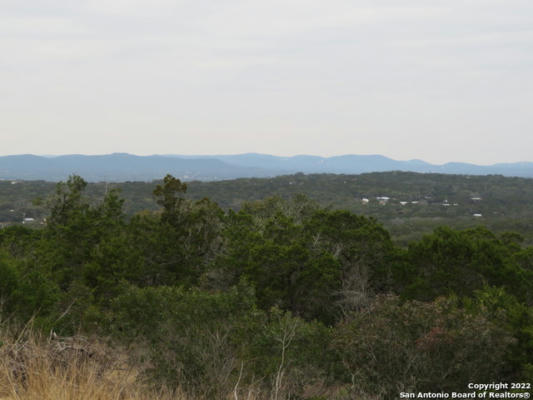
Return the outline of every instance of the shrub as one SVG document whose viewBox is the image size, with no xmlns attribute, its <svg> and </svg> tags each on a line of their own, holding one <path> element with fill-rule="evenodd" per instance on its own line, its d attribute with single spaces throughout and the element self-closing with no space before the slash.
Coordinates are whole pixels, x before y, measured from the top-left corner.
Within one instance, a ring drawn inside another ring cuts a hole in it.
<svg viewBox="0 0 533 400">
<path fill-rule="evenodd" d="M 343 362 L 345 379 L 353 381 L 353 389 L 367 393 L 378 394 L 384 398 L 394 398 L 402 391 L 456 391 L 465 387 L 468 382 L 500 380 L 507 367 L 502 360 L 507 349 L 514 341 L 509 333 L 493 324 L 484 315 L 471 313 L 459 308 L 452 299 L 440 298 L 431 303 L 412 301 L 402 303 L 398 297 L 389 295 L 378 297 L 368 310 L 354 315 L 337 328 L 332 346 Z"/>
</svg>

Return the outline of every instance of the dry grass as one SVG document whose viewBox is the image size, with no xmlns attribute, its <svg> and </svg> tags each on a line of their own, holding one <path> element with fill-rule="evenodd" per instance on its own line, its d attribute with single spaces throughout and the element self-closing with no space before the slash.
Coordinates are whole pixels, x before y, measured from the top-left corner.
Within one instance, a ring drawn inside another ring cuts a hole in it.
<svg viewBox="0 0 533 400">
<path fill-rule="evenodd" d="M 65 337 L 42 337 L 27 329 L 17 336 L 11 335 L 0 328 L 0 400 L 204 400 L 203 397 L 190 397 L 179 391 L 171 391 L 164 388 L 156 391 L 141 379 L 138 367 L 129 363 L 127 353 L 110 347 L 97 340 L 89 340 L 83 336 Z M 256 400 L 271 399 L 270 395 L 258 393 L 256 389 L 238 387 L 220 399 L 243 400 Z"/>
<path fill-rule="evenodd" d="M 155 392 L 140 381 L 137 370 L 128 365 L 127 357 L 119 352 L 81 337 L 62 338 L 52 337 L 44 339 L 26 331 L 21 335 L 15 338 L 0 333 L 0 399 L 11 400 L 137 400 L 145 399 L 176 400 L 192 400 L 179 393 Z"/>
<path fill-rule="evenodd" d="M 8 334 L 0 328 L 0 400 L 206 400 L 201 396 L 188 396 L 179 391 L 170 392 L 164 388 L 156 391 L 140 378 L 139 367 L 130 364 L 127 353 L 110 347 L 97 340 L 89 340 L 81 336 L 67 337 L 42 337 L 27 329 L 17 336 Z M 287 400 L 287 391 L 265 391 L 255 387 L 241 387 L 238 384 L 219 400 Z M 353 400 L 352 396 L 347 397 L 333 395 L 336 390 L 331 391 L 329 396 L 324 396 L 324 389 L 310 387 L 306 397 L 321 392 L 323 398 L 348 399 Z M 371 399 L 359 395 L 357 399 Z"/>
</svg>

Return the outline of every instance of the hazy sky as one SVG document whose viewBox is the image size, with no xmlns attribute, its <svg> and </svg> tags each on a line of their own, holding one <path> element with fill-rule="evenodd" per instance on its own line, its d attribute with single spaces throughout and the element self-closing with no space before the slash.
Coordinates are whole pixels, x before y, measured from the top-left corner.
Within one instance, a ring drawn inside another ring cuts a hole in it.
<svg viewBox="0 0 533 400">
<path fill-rule="evenodd" d="M 0 154 L 43 154 L 128 152 L 138 154 L 227 154 L 251 152 L 291 155 L 383 154 L 397 159 L 420 158 L 430 162 L 465 161 L 481 163 L 533 160 L 533 0 L 141 0 L 0 0 Z"/>
</svg>

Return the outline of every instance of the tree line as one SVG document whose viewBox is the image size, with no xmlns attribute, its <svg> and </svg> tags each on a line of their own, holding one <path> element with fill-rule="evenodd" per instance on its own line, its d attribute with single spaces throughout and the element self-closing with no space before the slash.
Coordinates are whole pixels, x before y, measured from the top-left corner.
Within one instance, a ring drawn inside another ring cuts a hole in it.
<svg viewBox="0 0 533 400">
<path fill-rule="evenodd" d="M 206 197 L 217 203 L 222 209 L 238 211 L 244 203 L 265 199 L 270 196 L 278 196 L 287 200 L 301 193 L 318 202 L 321 206 L 350 211 L 357 214 L 375 218 L 382 223 L 391 234 L 395 242 L 404 246 L 443 225 L 461 229 L 472 228 L 482 224 L 498 234 L 509 231 L 519 232 L 528 244 L 533 244 L 533 210 L 530 199 L 533 195 L 533 179 L 496 176 L 475 176 L 389 172 L 354 175 L 318 174 L 298 174 L 267 178 L 256 178 L 211 182 L 187 182 L 188 188 L 185 198 L 199 200 Z M 55 191 L 54 182 L 34 181 L 0 181 L 0 227 L 12 224 L 21 224 L 24 218 L 34 218 L 29 224 L 39 225 L 48 214 L 46 198 Z M 123 209 L 128 217 L 144 210 L 154 211 L 159 208 L 152 195 L 153 187 L 162 181 L 151 182 L 91 183 L 83 191 L 93 204 L 101 202 L 107 191 L 118 187 L 124 200 Z M 383 196 L 389 197 L 390 201 L 381 204 L 376 198 Z M 476 218 L 473 214 L 480 214 L 482 218 Z"/>
</svg>

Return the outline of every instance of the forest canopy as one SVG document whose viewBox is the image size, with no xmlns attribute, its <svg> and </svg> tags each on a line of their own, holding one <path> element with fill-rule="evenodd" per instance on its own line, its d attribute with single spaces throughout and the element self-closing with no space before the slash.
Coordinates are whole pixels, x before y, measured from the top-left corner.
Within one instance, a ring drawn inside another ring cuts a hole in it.
<svg viewBox="0 0 533 400">
<path fill-rule="evenodd" d="M 86 195 L 87 183 L 78 175 L 59 185 L 46 201 L 46 223 L 37 228 L 17 225 L 0 228 L 0 322 L 23 325 L 31 318 L 36 329 L 68 336 L 80 332 L 108 337 L 120 344 L 134 347 L 140 358 L 149 359 L 144 372 L 153 382 L 215 399 L 224 397 L 237 386 L 254 385 L 292 399 L 347 399 L 365 395 L 388 399 L 403 391 L 442 391 L 463 389 L 468 382 L 533 381 L 533 248 L 525 246 L 521 234 L 495 232 L 481 226 L 462 230 L 442 226 L 403 247 L 395 243 L 387 229 L 373 217 L 361 215 L 348 210 L 326 207 L 304 195 L 280 196 L 245 202 L 238 209 L 224 208 L 208 198 L 192 199 L 185 196 L 190 185 L 168 175 L 152 189 L 155 208 L 128 215 L 119 190 L 110 187 L 100 201 Z"/>
<path fill-rule="evenodd" d="M 296 195 L 304 194 L 321 206 L 339 210 L 347 210 L 357 214 L 376 218 L 390 232 L 394 242 L 404 246 L 443 225 L 459 229 L 473 228 L 482 225 L 499 234 L 509 231 L 517 232 L 522 235 L 526 244 L 533 244 L 533 179 L 516 178 L 493 175 L 485 176 L 427 174 L 394 171 L 353 175 L 317 174 L 298 174 L 266 178 L 239 179 L 213 182 L 187 181 L 187 190 L 183 197 L 192 200 L 200 200 L 206 197 L 217 203 L 223 210 L 239 211 L 244 204 L 274 196 L 289 200 Z M 49 213 L 49 206 L 46 201 L 55 191 L 55 183 L 40 181 L 0 181 L 0 226 L 19 224 L 40 225 Z M 110 189 L 119 189 L 124 202 L 124 212 L 128 218 L 145 210 L 154 211 L 160 208 L 152 194 L 154 187 L 162 182 L 89 183 L 83 192 L 93 205 L 101 201 Z"/>
</svg>

